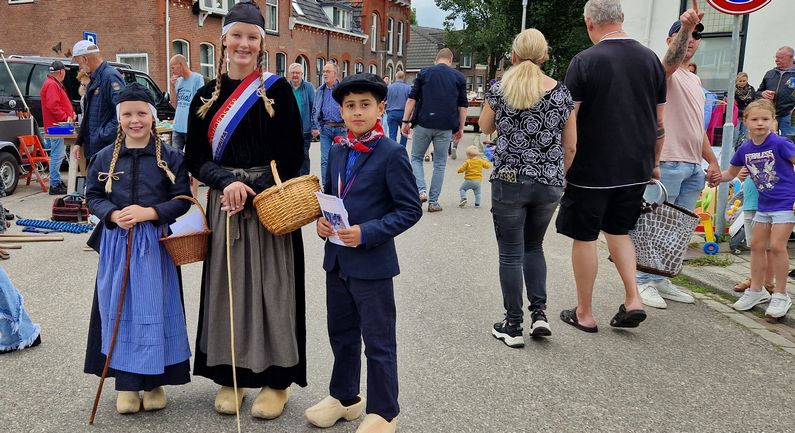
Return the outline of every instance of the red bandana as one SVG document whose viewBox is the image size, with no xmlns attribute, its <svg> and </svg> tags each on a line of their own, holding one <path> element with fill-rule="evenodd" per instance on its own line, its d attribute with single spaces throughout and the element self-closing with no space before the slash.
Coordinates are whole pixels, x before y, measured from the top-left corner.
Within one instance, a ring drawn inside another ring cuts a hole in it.
<svg viewBox="0 0 795 433">
<path fill-rule="evenodd" d="M 349 130 L 346 137 L 340 136 L 334 137 L 334 142 L 338 145 L 344 146 L 362 153 L 368 153 L 373 149 L 365 144 L 375 140 L 385 135 L 380 119 L 378 119 L 375 126 L 370 130 L 357 139 L 351 131 Z"/>
</svg>

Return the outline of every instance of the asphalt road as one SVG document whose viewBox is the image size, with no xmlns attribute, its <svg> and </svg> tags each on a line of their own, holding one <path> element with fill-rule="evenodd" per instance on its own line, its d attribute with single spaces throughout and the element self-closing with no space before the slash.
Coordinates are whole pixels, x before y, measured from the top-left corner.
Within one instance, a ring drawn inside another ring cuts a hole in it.
<svg viewBox="0 0 795 433">
<path fill-rule="evenodd" d="M 548 287 L 552 338 L 528 342 L 524 349 L 509 349 L 490 335 L 491 324 L 502 318 L 502 303 L 497 275 L 497 249 L 489 210 L 490 188 L 484 184 L 484 207 L 458 209 L 459 161 L 448 161 L 442 198 L 443 213 L 425 214 L 418 224 L 397 239 L 402 273 L 396 280 L 401 412 L 398 425 L 401 432 L 665 431 L 694 432 L 794 431 L 792 409 L 795 405 L 795 357 L 773 346 L 700 302 L 695 305 L 669 304 L 669 310 L 649 310 L 649 318 L 638 330 L 613 330 L 607 325 L 622 299 L 618 275 L 608 260 L 605 245 L 600 245 L 600 272 L 596 289 L 595 310 L 601 329 L 597 335 L 585 334 L 558 321 L 558 312 L 576 303 L 569 257 L 570 241 L 550 230 L 545 245 L 549 268 Z M 234 417 L 217 415 L 212 408 L 217 386 L 198 376 L 188 385 L 168 388 L 169 406 L 163 411 L 126 416 L 116 414 L 112 379 L 106 383 L 95 427 L 87 424 L 98 378 L 81 373 L 87 326 L 98 255 L 81 250 L 88 235 L 67 234 L 65 242 L 26 244 L 2 264 L 23 293 L 29 313 L 42 327 L 43 344 L 37 348 L 0 356 L 0 430 L 10 432 L 235 432 Z M 243 432 L 318 432 L 303 419 L 303 411 L 326 395 L 332 359 L 326 332 L 321 243 L 311 225 L 304 228 L 306 254 L 309 387 L 295 388 L 283 416 L 273 421 L 254 420 L 248 414 L 257 390 L 249 390 L 242 414 Z M 23 187 L 4 204 L 25 218 L 48 218 L 51 197 L 44 194 L 28 195 L 34 189 Z M 187 321 L 192 344 L 196 334 L 200 264 L 183 267 Z M 355 432 L 358 422 L 342 422 L 328 432 Z M 318 145 L 313 146 L 313 171 L 318 172 Z M 463 143 L 470 144 L 476 135 L 469 133 Z M 431 162 L 424 165 L 430 179 Z"/>
</svg>

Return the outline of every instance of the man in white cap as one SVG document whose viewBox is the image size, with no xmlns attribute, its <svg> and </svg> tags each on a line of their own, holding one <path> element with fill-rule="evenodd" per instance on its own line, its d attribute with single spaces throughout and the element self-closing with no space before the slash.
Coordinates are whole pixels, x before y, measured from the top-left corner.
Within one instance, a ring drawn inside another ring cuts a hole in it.
<svg viewBox="0 0 795 433">
<path fill-rule="evenodd" d="M 79 134 L 74 147 L 78 157 L 81 149 L 87 161 L 96 153 L 103 148 L 114 143 L 117 134 L 118 126 L 115 108 L 119 92 L 124 86 L 124 82 L 120 73 L 103 59 L 96 44 L 86 40 L 80 40 L 73 46 L 72 53 L 74 60 L 82 70 L 91 75 L 91 80 L 86 89 L 83 117 Z"/>
</svg>

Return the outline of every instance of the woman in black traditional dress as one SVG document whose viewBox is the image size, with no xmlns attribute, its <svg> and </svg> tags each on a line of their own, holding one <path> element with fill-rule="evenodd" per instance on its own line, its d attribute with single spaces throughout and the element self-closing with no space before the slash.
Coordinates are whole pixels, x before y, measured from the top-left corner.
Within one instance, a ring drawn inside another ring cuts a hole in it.
<svg viewBox="0 0 795 433">
<path fill-rule="evenodd" d="M 303 248 L 300 230 L 281 236 L 271 235 L 259 222 L 252 202 L 253 196 L 274 184 L 269 164 L 275 159 L 282 180 L 296 176 L 303 162 L 303 138 L 299 110 L 290 85 L 284 78 L 264 72 L 264 18 L 255 3 L 241 2 L 234 6 L 224 18 L 217 77 L 198 91 L 191 104 L 185 154 L 186 164 L 192 175 L 210 187 L 206 213 L 212 233 L 209 255 L 204 263 L 194 369 L 194 374 L 209 378 L 221 386 L 214 401 L 218 413 L 233 414 L 245 397 L 242 391 L 235 402 L 230 341 L 226 249 L 226 213 L 230 214 L 230 238 L 237 383 L 241 388 L 262 388 L 251 409 L 252 416 L 269 419 L 280 416 L 289 397 L 291 383 L 306 386 L 304 284 Z M 222 74 L 226 53 L 230 56 L 228 70 Z"/>
</svg>

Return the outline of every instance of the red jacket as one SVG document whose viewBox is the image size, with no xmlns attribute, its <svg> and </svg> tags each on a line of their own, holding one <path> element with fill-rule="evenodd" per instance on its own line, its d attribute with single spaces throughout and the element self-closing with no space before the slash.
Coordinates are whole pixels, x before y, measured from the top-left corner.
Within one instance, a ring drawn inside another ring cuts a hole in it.
<svg viewBox="0 0 795 433">
<path fill-rule="evenodd" d="M 40 94 L 44 127 L 47 128 L 52 126 L 57 122 L 63 122 L 70 118 L 74 119 L 75 115 L 72 105 L 63 85 L 56 79 L 52 76 L 48 76 L 41 88 Z"/>
</svg>

